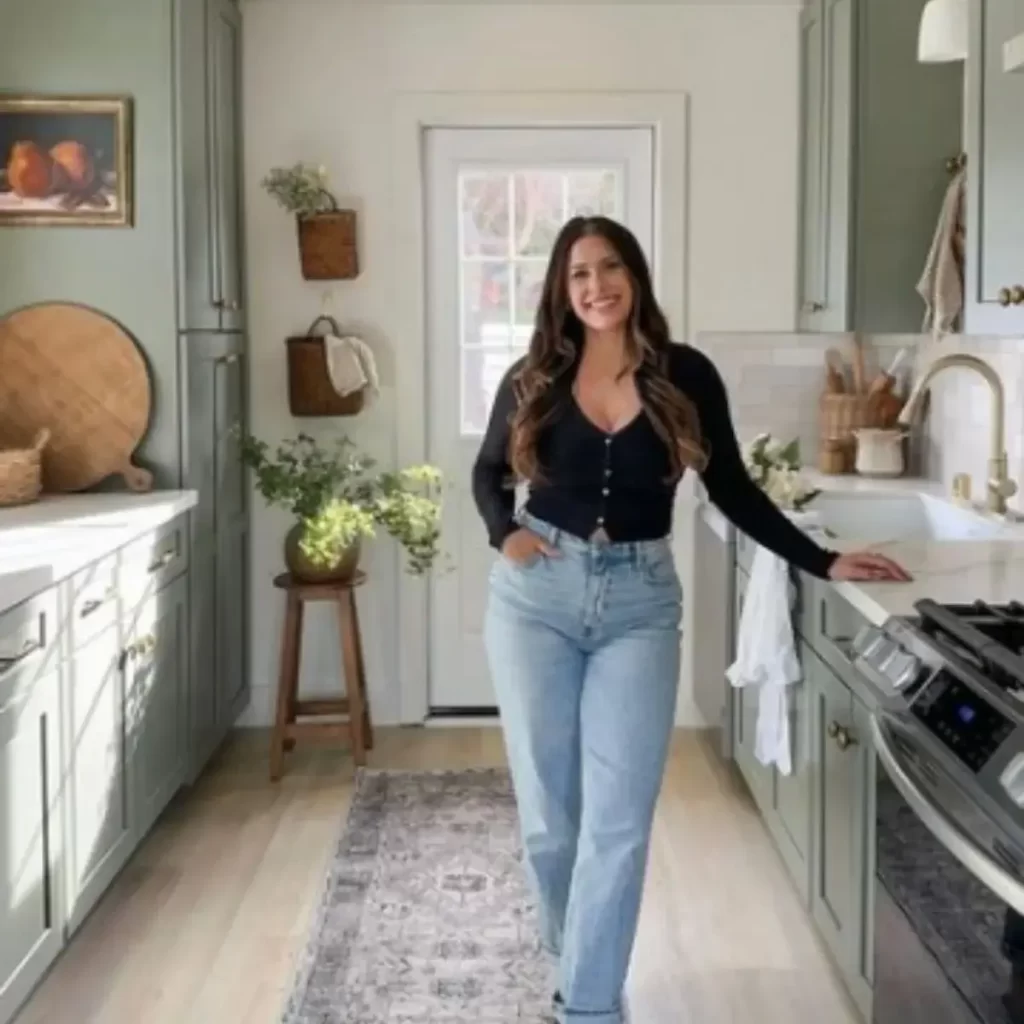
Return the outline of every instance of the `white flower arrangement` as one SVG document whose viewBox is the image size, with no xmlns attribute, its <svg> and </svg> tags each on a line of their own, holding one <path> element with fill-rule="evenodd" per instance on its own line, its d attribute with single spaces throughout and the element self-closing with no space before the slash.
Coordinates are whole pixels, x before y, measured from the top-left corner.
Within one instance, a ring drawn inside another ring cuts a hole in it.
<svg viewBox="0 0 1024 1024">
<path fill-rule="evenodd" d="M 780 442 L 769 433 L 761 433 L 746 446 L 743 455 L 744 465 L 753 480 L 779 508 L 785 510 L 802 511 L 821 491 L 810 485 L 801 472 L 799 441 L 795 439 L 787 443 Z"/>
</svg>

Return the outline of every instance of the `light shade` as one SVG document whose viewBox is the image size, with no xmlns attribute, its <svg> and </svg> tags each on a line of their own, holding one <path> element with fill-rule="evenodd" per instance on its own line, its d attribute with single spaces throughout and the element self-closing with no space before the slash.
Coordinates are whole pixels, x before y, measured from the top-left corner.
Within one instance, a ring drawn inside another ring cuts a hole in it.
<svg viewBox="0 0 1024 1024">
<path fill-rule="evenodd" d="M 919 30 L 918 49 L 918 61 L 922 63 L 942 63 L 966 60 L 968 47 L 968 0 L 929 0 L 922 12 Z"/>
</svg>

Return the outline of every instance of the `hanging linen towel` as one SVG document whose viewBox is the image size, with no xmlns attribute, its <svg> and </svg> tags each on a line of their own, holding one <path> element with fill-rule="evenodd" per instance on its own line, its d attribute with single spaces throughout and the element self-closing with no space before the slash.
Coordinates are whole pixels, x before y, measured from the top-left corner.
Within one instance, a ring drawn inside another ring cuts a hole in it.
<svg viewBox="0 0 1024 1024">
<path fill-rule="evenodd" d="M 738 630 L 736 659 L 725 674 L 734 688 L 752 686 L 758 689 L 758 713 L 755 736 L 755 757 L 764 765 L 775 765 L 785 777 L 792 773 L 792 752 L 789 730 L 788 687 L 802 678 L 792 627 L 788 563 L 761 545 L 755 553 Z M 790 513 L 790 517 L 813 533 L 817 522 L 812 513 Z"/>
<path fill-rule="evenodd" d="M 324 338 L 328 372 L 334 390 L 343 397 L 366 388 L 373 396 L 379 392 L 379 384 L 375 361 L 369 346 L 361 339 L 352 335 L 340 337 L 328 333 Z"/>
<path fill-rule="evenodd" d="M 935 336 L 957 331 L 964 300 L 963 265 L 966 170 L 961 167 L 949 184 L 942 204 L 936 229 L 922 275 L 917 285 L 917 291 L 924 301 L 926 309 L 923 326 L 923 331 L 931 331 Z"/>
</svg>

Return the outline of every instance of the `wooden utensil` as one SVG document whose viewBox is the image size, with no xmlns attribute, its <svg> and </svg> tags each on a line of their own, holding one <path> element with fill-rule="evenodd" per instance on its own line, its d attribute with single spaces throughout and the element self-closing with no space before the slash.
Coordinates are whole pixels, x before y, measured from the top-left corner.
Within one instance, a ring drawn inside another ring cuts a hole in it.
<svg viewBox="0 0 1024 1024">
<path fill-rule="evenodd" d="M 845 369 L 841 354 L 836 348 L 830 348 L 825 352 L 826 368 L 826 393 L 839 394 L 846 392 Z"/>
<path fill-rule="evenodd" d="M 50 430 L 50 440 L 43 454 L 43 490 L 50 492 L 79 492 L 95 486 L 118 473 L 133 492 L 152 489 L 153 474 L 132 464 L 132 456 L 148 427 L 151 405 L 151 386 L 145 362 L 133 339 L 114 320 L 86 307 L 61 303 L 46 303 L 19 310 L 0 320 L 0 436 L 7 442 L 27 441 L 44 428 Z"/>
<path fill-rule="evenodd" d="M 853 343 L 853 389 L 855 394 L 863 394 L 865 390 L 865 374 L 863 345 L 859 336 L 854 334 Z"/>
</svg>

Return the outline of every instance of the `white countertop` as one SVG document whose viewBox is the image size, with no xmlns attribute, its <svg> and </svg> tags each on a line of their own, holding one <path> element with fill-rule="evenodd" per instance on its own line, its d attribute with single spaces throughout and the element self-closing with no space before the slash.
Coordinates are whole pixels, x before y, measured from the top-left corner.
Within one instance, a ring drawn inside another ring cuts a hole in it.
<svg viewBox="0 0 1024 1024">
<path fill-rule="evenodd" d="M 48 495 L 33 504 L 0 510 L 0 612 L 27 599 L 195 506 L 198 500 L 196 491 L 153 491 L 145 494 L 119 493 L 67 495 Z"/>
<path fill-rule="evenodd" d="M 926 598 L 941 602 L 966 602 L 981 600 L 996 604 L 1015 600 L 1024 602 L 1024 527 L 1023 523 L 1012 539 L 959 541 L 907 540 L 868 544 L 854 540 L 833 540 L 828 543 L 835 550 L 845 551 L 867 549 L 884 553 L 905 567 L 914 579 L 907 583 L 833 583 L 834 588 L 873 624 L 880 625 L 891 616 L 914 615 L 914 602 Z M 948 497 L 942 487 L 933 481 L 909 478 L 875 479 L 853 475 L 831 476 L 808 470 L 804 475 L 825 493 L 859 494 L 905 492 L 922 493 L 941 498 Z M 702 503 L 707 521 L 723 539 L 728 528 L 724 517 L 704 499 Z"/>
</svg>

